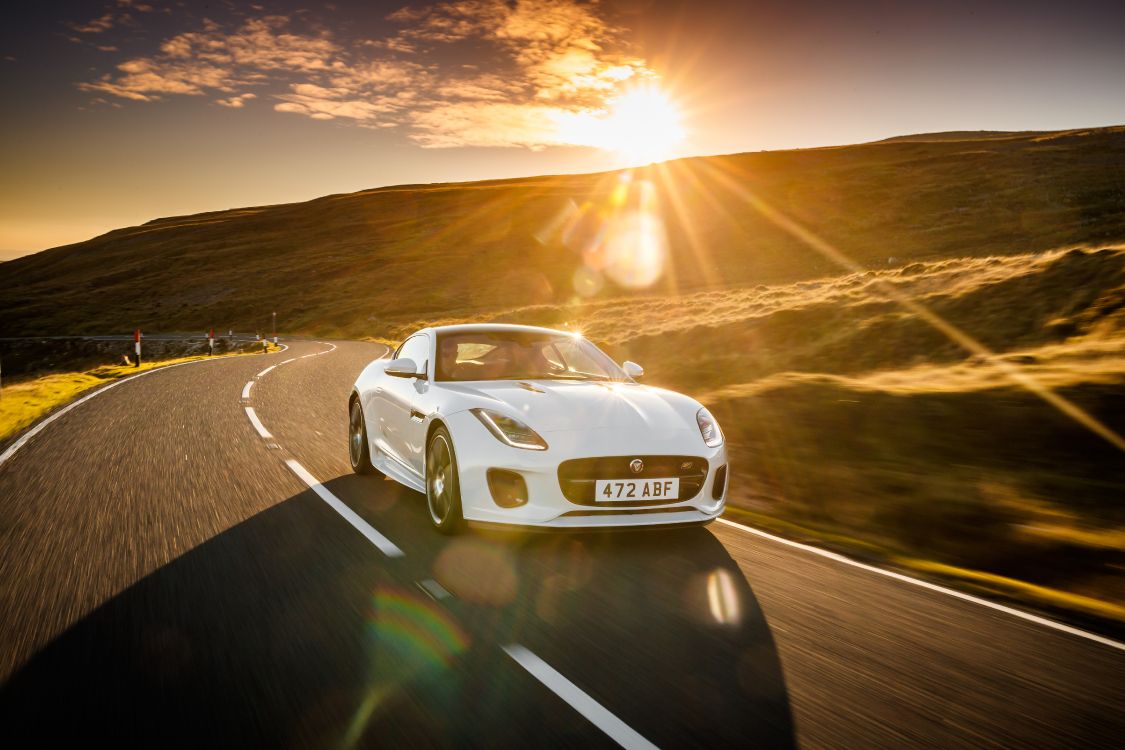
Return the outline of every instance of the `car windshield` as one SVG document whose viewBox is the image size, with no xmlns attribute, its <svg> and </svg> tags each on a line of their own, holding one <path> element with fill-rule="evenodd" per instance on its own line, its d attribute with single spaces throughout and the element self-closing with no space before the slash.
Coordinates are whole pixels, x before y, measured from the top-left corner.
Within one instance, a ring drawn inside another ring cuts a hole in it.
<svg viewBox="0 0 1125 750">
<path fill-rule="evenodd" d="M 436 381 L 522 380 L 563 380 L 628 381 L 628 377 L 610 358 L 585 339 L 571 334 L 533 331 L 506 331 L 482 330 L 442 334 L 438 336 Z"/>
</svg>

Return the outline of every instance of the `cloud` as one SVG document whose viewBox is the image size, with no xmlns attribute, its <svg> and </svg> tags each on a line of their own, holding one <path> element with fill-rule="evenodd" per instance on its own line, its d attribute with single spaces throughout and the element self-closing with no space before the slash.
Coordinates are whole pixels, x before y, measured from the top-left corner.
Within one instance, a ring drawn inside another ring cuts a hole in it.
<svg viewBox="0 0 1125 750">
<path fill-rule="evenodd" d="M 656 77 L 645 61 L 630 50 L 625 31 L 606 19 L 599 4 L 566 0 L 455 0 L 422 7 L 405 7 L 387 16 L 392 32 L 383 38 L 343 39 L 307 16 L 257 15 L 232 26 L 204 18 L 197 29 L 166 38 L 154 54 L 126 60 L 100 78 L 78 84 L 82 90 L 134 101 L 151 101 L 175 95 L 217 94 L 216 104 L 239 109 L 256 94 L 272 99 L 274 111 L 324 120 L 341 120 L 365 127 L 400 128 L 419 145 L 429 148 L 469 146 L 538 148 L 577 143 L 566 123 L 604 115 L 608 103 L 634 82 Z M 140 10 L 137 2 L 121 0 L 120 6 Z"/>
<path fill-rule="evenodd" d="M 106 7 L 102 15 L 83 24 L 69 24 L 71 29 L 81 34 L 99 34 L 110 30 L 118 25 L 132 23 L 133 17 L 126 11 L 130 10 L 141 13 L 153 12 L 154 7 L 148 4 L 135 2 L 135 0 L 117 0 L 117 2 Z"/>
<path fill-rule="evenodd" d="M 256 94 L 252 93 L 246 93 L 226 98 L 215 99 L 215 103 L 225 107 L 240 109 L 244 107 L 246 101 L 256 98 Z"/>
<path fill-rule="evenodd" d="M 78 84 L 82 91 L 99 92 L 137 101 L 153 101 L 166 94 L 200 95 L 211 89 L 227 93 L 234 91 L 234 84 L 238 82 L 227 68 L 204 62 L 171 62 L 163 60 L 135 59 L 119 64 L 120 75 L 107 75 L 97 81 Z"/>
<path fill-rule="evenodd" d="M 249 20 L 230 34 L 218 23 L 206 19 L 200 31 L 182 33 L 164 41 L 156 55 L 131 59 L 117 65 L 117 74 L 107 74 L 97 81 L 79 83 L 80 90 L 105 93 L 138 101 L 152 101 L 171 94 L 198 95 L 211 91 L 227 93 L 264 82 L 274 73 L 305 74 L 346 69 L 336 45 L 327 38 L 294 34 L 284 30 L 290 20 L 283 16 L 268 16 Z"/>
<path fill-rule="evenodd" d="M 559 123 L 567 114 L 567 110 L 549 105 L 474 101 L 438 105 L 428 109 L 413 112 L 411 116 L 412 139 L 424 147 L 439 148 L 459 147 L 469 145 L 483 147 L 507 147 L 518 146 L 538 150 L 548 146 L 567 145 L 567 141 L 561 134 Z"/>
<path fill-rule="evenodd" d="M 116 14 L 109 12 L 84 24 L 75 24 L 71 27 L 75 32 L 90 34 L 101 33 L 114 27 L 117 18 Z"/>
</svg>

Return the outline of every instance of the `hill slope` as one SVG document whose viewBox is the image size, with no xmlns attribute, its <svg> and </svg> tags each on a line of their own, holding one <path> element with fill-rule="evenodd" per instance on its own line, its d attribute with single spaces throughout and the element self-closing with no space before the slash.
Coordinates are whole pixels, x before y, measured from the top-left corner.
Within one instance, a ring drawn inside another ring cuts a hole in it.
<svg viewBox="0 0 1125 750">
<path fill-rule="evenodd" d="M 565 302 L 576 297 L 575 273 L 611 218 L 640 207 L 651 212 L 668 230 L 667 272 L 645 294 L 789 282 L 835 274 L 840 268 L 773 224 L 767 213 L 775 208 L 836 245 L 862 268 L 880 268 L 920 260 L 1027 252 L 1075 244 L 1125 240 L 1125 127 L 1043 134 L 960 134 L 955 141 L 887 142 L 846 147 L 688 159 L 634 171 L 627 187 L 616 173 L 378 189 L 295 204 L 240 209 L 159 220 L 0 264 L 0 314 L 4 335 L 98 333 L 128 330 L 264 329 L 275 309 L 281 330 L 384 336 L 388 324 L 436 315 Z M 637 293 L 612 282 L 582 278 L 581 291 L 604 298 Z"/>
<path fill-rule="evenodd" d="M 1105 437 L 1125 431 L 1125 128 L 1057 133 L 945 133 L 850 147 L 690 159 L 631 172 L 383 189 L 281 205 L 165 219 L 0 265 L 1 335 L 218 328 L 265 329 L 275 308 L 283 331 L 398 338 L 424 324 L 500 319 L 578 328 L 617 356 L 645 364 L 647 382 L 690 391 L 711 408 L 725 428 L 734 472 L 727 503 L 758 524 L 924 572 L 1074 616 L 1125 621 L 1125 454 Z M 662 225 L 668 231 L 665 273 L 652 281 Z M 1048 391 L 1071 406 L 1070 414 L 1042 396 Z M 951 329 L 978 342 L 967 348 Z"/>
</svg>

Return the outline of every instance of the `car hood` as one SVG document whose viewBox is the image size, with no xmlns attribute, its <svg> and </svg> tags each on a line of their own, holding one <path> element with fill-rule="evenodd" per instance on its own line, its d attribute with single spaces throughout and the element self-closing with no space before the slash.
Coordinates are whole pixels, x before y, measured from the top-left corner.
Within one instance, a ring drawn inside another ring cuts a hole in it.
<svg viewBox="0 0 1125 750">
<path fill-rule="evenodd" d="M 520 418 L 539 433 L 577 430 L 608 429 L 668 430 L 693 428 L 695 411 L 700 407 L 691 398 L 670 391 L 632 383 L 553 381 L 498 381 L 442 384 L 459 403 L 456 411 L 476 407 L 491 408 Z"/>
</svg>

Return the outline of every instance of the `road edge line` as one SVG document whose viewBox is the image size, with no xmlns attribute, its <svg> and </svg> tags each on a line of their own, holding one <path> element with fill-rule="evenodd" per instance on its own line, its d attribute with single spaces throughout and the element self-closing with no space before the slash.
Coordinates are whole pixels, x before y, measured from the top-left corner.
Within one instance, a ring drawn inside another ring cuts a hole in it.
<svg viewBox="0 0 1125 750">
<path fill-rule="evenodd" d="M 215 357 L 183 362 L 155 367 L 136 374 L 113 381 L 64 406 L 41 420 L 28 429 L 7 448 L 0 455 L 0 468 L 32 438 L 57 419 L 83 403 L 117 386 L 144 376 L 176 367 L 209 362 L 223 361 L 231 358 L 221 357 Z"/>
<path fill-rule="evenodd" d="M 717 518 L 718 522 L 771 541 L 814 554 L 818 556 L 858 568 L 902 582 L 907 583 L 1000 612 L 1052 629 L 1092 641 L 1125 652 L 1125 643 L 1047 618 L 920 579 L 858 561 L 840 554 L 809 545 L 789 540 L 749 526 L 723 518 Z"/>
</svg>

